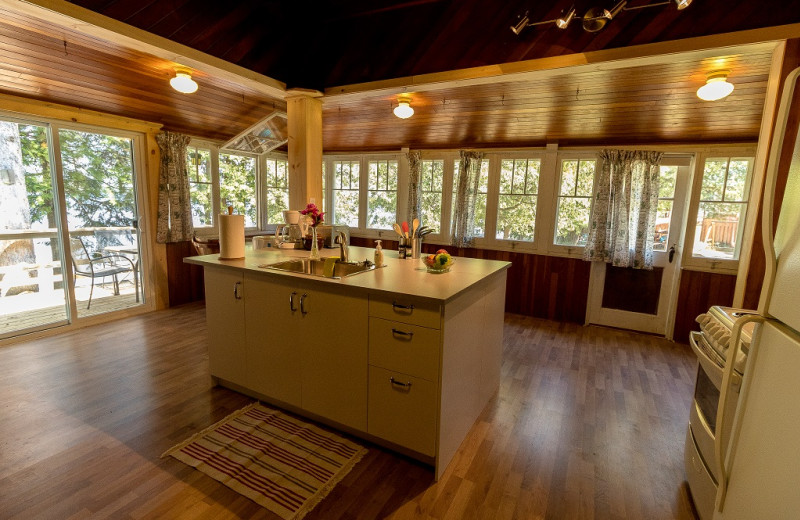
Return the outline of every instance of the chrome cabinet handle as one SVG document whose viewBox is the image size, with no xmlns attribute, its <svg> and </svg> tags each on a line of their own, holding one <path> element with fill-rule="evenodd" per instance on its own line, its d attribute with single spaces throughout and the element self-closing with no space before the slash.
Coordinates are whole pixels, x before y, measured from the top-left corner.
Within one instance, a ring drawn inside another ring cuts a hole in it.
<svg viewBox="0 0 800 520">
<path fill-rule="evenodd" d="M 399 309 L 402 311 L 408 311 L 408 315 L 412 313 L 414 309 L 414 305 L 404 305 L 400 304 L 395 301 L 393 301 L 392 306 L 393 310 L 397 310 Z"/>
<path fill-rule="evenodd" d="M 291 312 L 295 312 L 297 310 L 294 306 L 294 297 L 297 293 L 296 292 L 292 292 L 290 295 L 289 304 L 290 302 L 290 310 Z"/>
<path fill-rule="evenodd" d="M 410 332 L 402 331 L 394 328 L 390 329 L 392 330 L 393 335 L 398 335 L 403 336 L 410 340 L 411 339 L 412 339 L 414 332 Z"/>
<path fill-rule="evenodd" d="M 241 293 L 240 295 L 239 290 L 240 286 L 241 288 L 242 282 L 238 281 L 234 283 L 234 297 L 237 301 L 242 299 Z"/>
<path fill-rule="evenodd" d="M 412 382 L 406 382 L 404 383 L 400 381 L 394 379 L 394 377 L 390 377 L 389 380 L 391 384 L 397 386 L 408 389 L 412 386 Z"/>
<path fill-rule="evenodd" d="M 305 299 L 308 295 L 305 293 L 301 295 L 300 302 L 300 309 L 302 314 L 306 316 L 307 312 L 304 307 L 304 301 Z"/>
</svg>

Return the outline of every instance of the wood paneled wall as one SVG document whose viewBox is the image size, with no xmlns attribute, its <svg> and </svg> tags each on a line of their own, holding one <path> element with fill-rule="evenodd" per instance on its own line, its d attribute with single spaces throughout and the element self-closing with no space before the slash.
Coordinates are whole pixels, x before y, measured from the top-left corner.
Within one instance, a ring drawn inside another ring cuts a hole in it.
<svg viewBox="0 0 800 520">
<path fill-rule="evenodd" d="M 676 342 L 688 343 L 689 332 L 693 330 L 699 330 L 699 326 L 695 321 L 696 316 L 707 311 L 712 305 L 719 305 L 728 306 L 732 305 L 736 282 L 736 275 L 686 270 L 682 270 L 681 276 L 675 325 L 673 331 L 673 337 Z"/>
<path fill-rule="evenodd" d="M 191 241 L 167 243 L 167 264 L 170 307 L 204 299 L 204 286 L 203 267 L 182 262 L 184 258 L 198 255 Z"/>
</svg>

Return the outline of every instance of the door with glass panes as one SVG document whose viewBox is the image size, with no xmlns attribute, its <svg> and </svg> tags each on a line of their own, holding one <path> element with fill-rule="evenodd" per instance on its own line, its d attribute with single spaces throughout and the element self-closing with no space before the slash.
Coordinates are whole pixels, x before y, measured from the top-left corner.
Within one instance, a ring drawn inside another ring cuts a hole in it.
<svg viewBox="0 0 800 520">
<path fill-rule="evenodd" d="M 592 262 L 587 317 L 589 323 L 663 335 L 667 335 L 669 315 L 677 296 L 679 267 L 683 232 L 682 227 L 691 159 L 687 157 L 665 157 L 661 162 L 659 198 L 655 229 L 653 237 L 654 267 L 650 270 L 615 267 L 605 262 Z"/>
</svg>

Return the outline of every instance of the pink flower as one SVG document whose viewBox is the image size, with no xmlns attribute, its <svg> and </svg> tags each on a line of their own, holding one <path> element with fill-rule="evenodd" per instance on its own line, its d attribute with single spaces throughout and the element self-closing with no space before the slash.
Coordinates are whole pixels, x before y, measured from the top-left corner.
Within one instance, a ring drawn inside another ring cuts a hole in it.
<svg viewBox="0 0 800 520">
<path fill-rule="evenodd" d="M 303 215 L 307 215 L 311 217 L 312 221 L 312 226 L 315 227 L 324 221 L 324 212 L 320 212 L 316 205 L 310 202 L 305 209 L 300 212 Z"/>
</svg>

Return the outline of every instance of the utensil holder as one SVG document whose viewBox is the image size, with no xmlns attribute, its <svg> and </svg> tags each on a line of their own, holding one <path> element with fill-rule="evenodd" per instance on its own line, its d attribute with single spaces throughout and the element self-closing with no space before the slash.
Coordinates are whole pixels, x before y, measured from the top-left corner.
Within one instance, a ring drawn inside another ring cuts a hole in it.
<svg viewBox="0 0 800 520">
<path fill-rule="evenodd" d="M 422 239 L 421 237 L 413 237 L 411 240 L 411 245 L 412 253 L 411 255 L 412 259 L 419 259 L 421 255 L 421 251 Z"/>
</svg>

